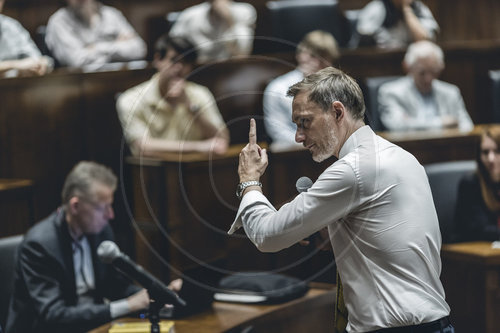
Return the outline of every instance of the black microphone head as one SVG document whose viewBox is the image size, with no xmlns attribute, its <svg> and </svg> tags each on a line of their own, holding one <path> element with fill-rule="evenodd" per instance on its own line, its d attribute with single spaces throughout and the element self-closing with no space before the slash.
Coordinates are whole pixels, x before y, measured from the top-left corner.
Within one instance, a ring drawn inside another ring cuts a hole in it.
<svg viewBox="0 0 500 333">
<path fill-rule="evenodd" d="M 119 247 L 114 242 L 109 240 L 104 240 L 106 241 L 101 242 L 99 246 L 98 245 L 97 253 L 100 260 L 104 263 L 109 264 L 115 259 L 120 256 L 121 253 Z"/>
<path fill-rule="evenodd" d="M 305 176 L 301 177 L 297 180 L 296 185 L 297 190 L 299 193 L 306 192 L 313 184 L 312 180 L 308 177 Z"/>
</svg>

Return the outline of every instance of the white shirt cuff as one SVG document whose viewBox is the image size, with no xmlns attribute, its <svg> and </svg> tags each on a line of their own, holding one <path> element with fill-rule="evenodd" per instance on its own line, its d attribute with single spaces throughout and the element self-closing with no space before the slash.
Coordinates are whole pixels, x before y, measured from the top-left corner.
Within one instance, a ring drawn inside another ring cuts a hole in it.
<svg viewBox="0 0 500 333">
<path fill-rule="evenodd" d="M 273 209 L 274 208 L 265 196 L 260 191 L 256 190 L 249 190 L 243 197 L 240 204 L 237 214 L 233 223 L 231 227 L 228 232 L 228 234 L 232 234 L 243 226 L 241 215 L 244 209 L 245 209 L 249 206 L 256 204 L 264 204 L 268 206 Z"/>
<path fill-rule="evenodd" d="M 123 299 L 115 301 L 114 301 L 110 303 L 110 310 L 111 318 L 113 319 L 126 315 L 131 312 L 130 311 L 130 310 L 127 299 Z"/>
</svg>

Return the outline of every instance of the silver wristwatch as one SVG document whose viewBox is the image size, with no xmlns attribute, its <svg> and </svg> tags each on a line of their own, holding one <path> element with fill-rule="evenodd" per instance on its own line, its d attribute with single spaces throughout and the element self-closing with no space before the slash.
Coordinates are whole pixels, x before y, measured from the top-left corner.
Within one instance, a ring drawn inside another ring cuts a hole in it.
<svg viewBox="0 0 500 333">
<path fill-rule="evenodd" d="M 247 181 L 245 182 L 239 183 L 237 186 L 236 194 L 237 198 L 241 200 L 243 193 L 246 188 L 250 186 L 258 186 L 262 187 L 262 183 L 259 181 Z"/>
</svg>

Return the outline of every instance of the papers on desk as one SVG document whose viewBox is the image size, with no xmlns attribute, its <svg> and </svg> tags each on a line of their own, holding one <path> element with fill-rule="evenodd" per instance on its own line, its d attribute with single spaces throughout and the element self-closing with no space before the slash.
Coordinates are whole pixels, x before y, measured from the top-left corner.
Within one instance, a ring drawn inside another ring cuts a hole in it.
<svg viewBox="0 0 500 333">
<path fill-rule="evenodd" d="M 142 321 L 140 322 L 120 322 L 114 323 L 109 330 L 109 333 L 151 333 L 151 322 Z M 174 321 L 166 321 L 162 320 L 160 323 L 160 333 L 175 333 L 174 326 Z"/>
<path fill-rule="evenodd" d="M 500 249 L 500 241 L 496 241 L 492 242 L 492 248 L 495 249 Z"/>
<path fill-rule="evenodd" d="M 215 293 L 213 298 L 217 301 L 231 302 L 244 303 L 259 303 L 263 302 L 267 300 L 267 297 L 259 295 L 243 294 L 239 294 L 219 293 Z"/>
</svg>

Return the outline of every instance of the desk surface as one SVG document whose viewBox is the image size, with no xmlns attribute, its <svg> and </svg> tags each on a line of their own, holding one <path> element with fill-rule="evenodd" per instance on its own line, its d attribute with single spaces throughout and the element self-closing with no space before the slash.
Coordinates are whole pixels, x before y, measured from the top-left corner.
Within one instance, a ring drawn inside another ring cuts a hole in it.
<svg viewBox="0 0 500 333">
<path fill-rule="evenodd" d="M 443 259 L 458 260 L 466 262 L 482 264 L 483 265 L 500 265 L 500 249 L 494 249 L 491 242 L 465 242 L 467 243 L 446 244 L 442 246 L 441 255 Z"/>
<path fill-rule="evenodd" d="M 254 305 L 230 303 L 218 302 L 214 302 L 211 309 L 199 314 L 193 315 L 179 320 L 175 320 L 175 333 L 199 333 L 226 332 L 252 325 L 270 323 L 274 325 L 281 320 L 284 323 L 283 332 L 295 332 L 290 326 L 286 327 L 286 322 L 295 319 L 315 313 L 322 312 L 315 310 L 322 308 L 326 310 L 326 313 L 331 313 L 331 320 L 324 322 L 315 323 L 327 332 L 333 330 L 333 319 L 335 295 L 335 287 L 332 285 L 320 284 L 315 284 L 304 297 L 283 304 L 273 305 Z M 106 324 L 90 332 L 91 333 L 107 333 L 111 324 Z M 310 327 L 314 327 L 314 322 L 304 319 Z M 117 321 L 125 321 L 140 320 L 126 318 Z M 277 333 L 282 331 L 274 328 L 273 331 Z M 313 332 L 318 332 L 315 328 Z"/>
<path fill-rule="evenodd" d="M 33 181 L 26 179 L 10 179 L 0 178 L 0 191 L 5 191 L 14 190 L 22 188 L 29 188 L 33 186 Z"/>
</svg>

